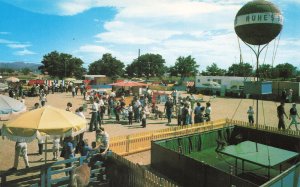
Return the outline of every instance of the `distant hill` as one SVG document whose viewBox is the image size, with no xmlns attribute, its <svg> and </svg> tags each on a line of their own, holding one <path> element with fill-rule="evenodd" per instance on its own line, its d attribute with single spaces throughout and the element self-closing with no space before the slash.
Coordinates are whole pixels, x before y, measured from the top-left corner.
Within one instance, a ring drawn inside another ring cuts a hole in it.
<svg viewBox="0 0 300 187">
<path fill-rule="evenodd" d="M 0 62 L 0 68 L 5 68 L 17 70 L 25 68 L 29 68 L 31 70 L 37 70 L 39 66 L 43 65 L 41 64 L 30 63 L 20 62 L 9 62 L 11 63 L 4 62 Z"/>
</svg>

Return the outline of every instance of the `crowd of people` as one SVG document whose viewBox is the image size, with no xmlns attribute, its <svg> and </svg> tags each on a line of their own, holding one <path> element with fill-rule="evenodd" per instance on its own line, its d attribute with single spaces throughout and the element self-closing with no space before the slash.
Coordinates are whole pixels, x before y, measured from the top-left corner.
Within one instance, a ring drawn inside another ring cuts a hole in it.
<svg viewBox="0 0 300 187">
<path fill-rule="evenodd" d="M 117 124 L 121 119 L 127 121 L 129 125 L 137 124 L 144 128 L 147 126 L 147 118 L 152 116 L 156 119 L 167 117 L 167 125 L 172 124 L 172 118 L 177 117 L 177 125 L 190 125 L 210 121 L 212 110 L 210 102 L 206 102 L 204 106 L 200 100 L 195 99 L 193 93 L 183 98 L 175 89 L 171 94 L 167 95 L 163 111 L 158 106 L 159 101 L 155 101 L 148 89 L 145 93 L 139 96 L 135 96 L 130 100 L 123 95 L 117 98 L 115 92 L 99 94 L 95 91 L 91 91 L 89 95 L 91 107 L 89 109 L 90 114 L 89 131 L 91 132 L 96 131 L 95 141 L 97 146 L 91 147 L 89 143 L 88 139 L 84 139 L 84 134 L 81 134 L 77 137 L 67 137 L 62 140 L 60 137 L 53 137 L 53 145 L 52 149 L 54 161 L 58 160 L 58 156 L 67 159 L 74 158 L 75 154 L 80 154 L 80 156 L 87 156 L 89 152 L 97 149 L 100 153 L 94 158 L 93 163 L 97 160 L 102 159 L 104 154 L 106 154 L 109 147 L 109 135 L 104 129 L 103 125 L 105 121 L 104 118 L 110 120 L 114 119 Z M 278 129 L 286 130 L 284 118 L 289 118 L 291 121 L 288 127 L 289 130 L 293 124 L 298 131 L 297 125 L 300 123 L 296 120 L 300 118 L 295 103 L 293 103 L 288 116 L 285 112 L 284 105 L 286 101 L 291 102 L 290 97 L 285 97 L 286 99 L 281 101 L 281 104 L 277 107 L 278 125 Z M 22 155 L 26 167 L 29 167 L 27 151 L 27 144 L 24 142 L 16 142 L 15 149 L 15 161 L 12 170 L 16 170 L 18 166 L 19 158 Z M 45 106 L 49 92 L 45 87 L 39 87 L 39 102 L 35 102 L 33 109 Z M 72 93 L 73 97 L 77 95 L 78 89 L 86 101 L 86 90 L 84 86 L 77 87 L 70 85 L 69 89 Z M 255 112 L 251 105 L 247 111 L 249 123 L 253 125 L 255 121 L 254 116 Z M 38 153 L 40 156 L 43 152 L 43 146 L 46 141 L 42 138 L 38 138 Z M 85 119 L 84 108 L 85 107 L 81 106 L 74 111 L 74 113 Z M 73 112 L 72 106 L 72 102 L 67 102 L 66 111 Z M 53 92 L 58 91 L 54 85 Z M 71 166 L 68 163 L 67 167 Z"/>
</svg>

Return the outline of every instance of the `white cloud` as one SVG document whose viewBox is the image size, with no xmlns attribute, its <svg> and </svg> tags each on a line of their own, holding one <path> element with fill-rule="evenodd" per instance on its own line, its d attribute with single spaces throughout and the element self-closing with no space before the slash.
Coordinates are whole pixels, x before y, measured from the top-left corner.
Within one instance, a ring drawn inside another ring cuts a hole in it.
<svg viewBox="0 0 300 187">
<path fill-rule="evenodd" d="M 14 54 L 18 56 L 22 56 L 31 55 L 37 54 L 36 53 L 27 49 L 24 49 L 20 51 L 16 51 Z"/>
<path fill-rule="evenodd" d="M 16 49 L 21 48 L 26 48 L 32 46 L 29 44 L 24 44 L 16 43 L 13 43 L 6 45 L 10 48 Z"/>
<path fill-rule="evenodd" d="M 192 55 L 200 65 L 202 69 L 214 62 L 223 68 L 228 68 L 231 64 L 239 61 L 239 51 L 237 38 L 234 32 L 233 23 L 234 18 L 237 12 L 248 0 L 201 0 L 197 1 L 189 0 L 61 0 L 57 0 L 55 5 L 58 10 L 54 11 L 60 15 L 74 15 L 96 7 L 105 7 L 114 8 L 117 13 L 112 19 L 103 23 L 101 17 L 92 20 L 103 24 L 105 31 L 99 33 L 95 35 L 95 40 L 88 44 L 83 45 L 74 53 L 88 62 L 100 59 L 102 54 L 108 52 L 125 62 L 129 63 L 137 57 L 137 50 L 141 49 L 142 54 L 147 53 L 157 53 L 162 55 L 166 60 L 169 65 L 173 65 L 177 57 L 181 56 Z M 293 39 L 285 39 L 280 42 L 277 55 L 276 62 L 281 62 L 285 60 L 293 61 L 293 59 L 300 59 L 298 52 L 300 41 Z M 254 63 L 254 53 L 241 42 L 244 61 Z M 299 0 L 276 1 L 272 0 L 276 4 L 285 4 L 285 2 L 296 3 L 300 3 Z M 267 63 L 272 63 L 272 53 L 270 47 L 266 60 Z M 9 44 L 7 40 L 0 39 L 0 43 Z"/>
<path fill-rule="evenodd" d="M 97 54 L 102 53 L 108 52 L 110 51 L 105 48 L 106 47 L 95 45 L 82 45 L 84 46 L 80 46 L 78 51 L 76 52 L 89 53 L 99 53 Z"/>
<path fill-rule="evenodd" d="M 8 40 L 4 39 L 0 39 L 0 44 L 10 44 L 15 42 Z"/>
<path fill-rule="evenodd" d="M 71 12 L 82 11 L 97 6 L 103 6 L 116 7 L 117 13 L 114 18 L 110 21 L 105 22 L 104 27 L 105 31 L 100 33 L 95 36 L 96 42 L 101 44 L 102 49 L 95 46 L 86 51 L 91 51 L 95 50 L 95 54 L 99 55 L 93 57 L 95 60 L 101 58 L 99 53 L 108 51 L 124 62 L 129 63 L 137 57 L 136 50 L 141 49 L 142 53 L 156 53 L 160 54 L 166 59 L 167 65 L 173 65 L 176 59 L 180 56 L 192 55 L 196 60 L 202 69 L 214 62 L 223 68 L 228 68 L 231 64 L 239 61 L 239 51 L 237 38 L 234 32 L 233 23 L 235 15 L 242 5 L 249 1 L 247 0 L 238 1 L 232 0 L 208 0 L 200 2 L 199 1 L 177 0 L 162 0 L 158 1 L 148 0 L 140 1 L 136 0 L 112 1 L 106 1 L 96 0 L 94 1 L 85 1 L 80 3 L 77 1 L 69 1 L 69 3 L 78 3 L 76 6 L 68 6 L 72 11 L 68 10 L 67 12 Z M 243 53 L 243 57 L 245 62 L 253 63 L 253 53 L 246 47 L 242 45 Z M 267 57 L 267 61 L 270 62 L 271 57 Z"/>
</svg>

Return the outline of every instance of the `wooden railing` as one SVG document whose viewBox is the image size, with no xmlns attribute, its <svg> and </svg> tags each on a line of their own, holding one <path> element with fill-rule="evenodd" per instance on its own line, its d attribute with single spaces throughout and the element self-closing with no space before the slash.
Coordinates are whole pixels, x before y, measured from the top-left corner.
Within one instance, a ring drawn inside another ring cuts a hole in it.
<svg viewBox="0 0 300 187">
<path fill-rule="evenodd" d="M 133 186 L 154 187 L 177 187 L 177 185 L 169 181 L 168 180 L 158 176 L 145 168 L 144 167 L 134 163 L 119 155 L 113 152 L 112 156 L 114 160 L 120 164 L 121 164 L 121 167 L 125 167 L 128 168 L 127 173 L 122 173 L 122 175 L 127 175 L 126 179 L 127 179 L 124 185 L 127 186 Z"/>
<path fill-rule="evenodd" d="M 300 131 L 289 130 L 281 131 L 276 127 L 268 126 L 260 124 L 257 127 L 247 122 L 235 120 L 225 119 L 219 120 L 197 124 L 186 126 L 182 126 L 172 127 L 165 129 L 148 132 L 139 133 L 125 136 L 111 137 L 110 148 L 116 153 L 123 156 L 133 154 L 139 152 L 146 151 L 151 149 L 151 141 L 156 140 L 169 138 L 203 132 L 215 129 L 231 126 L 239 126 L 266 131 L 274 133 L 283 134 L 290 136 L 300 136 Z"/>
<path fill-rule="evenodd" d="M 39 186 L 42 187 L 49 187 L 54 185 L 61 186 L 68 186 L 70 179 L 70 175 L 68 176 L 65 175 L 65 172 L 69 172 L 73 170 L 76 166 L 82 165 L 83 161 L 87 158 L 83 157 L 76 157 L 76 158 L 64 160 L 60 161 L 32 167 L 21 171 L 9 171 L 4 173 L 1 173 L 1 181 L 0 186 L 19 186 L 18 182 L 33 180 L 26 185 L 33 187 Z M 15 175 L 21 172 L 22 172 L 23 176 L 20 179 L 7 181 L 7 177 Z M 101 167 L 91 170 L 91 173 L 96 174 L 100 173 L 105 169 Z M 39 175 L 29 176 L 24 175 L 27 173 L 31 173 L 34 172 L 39 172 Z M 68 167 L 64 167 L 66 163 L 72 163 L 73 166 Z M 95 178 L 91 178 L 90 181 L 94 181 L 97 179 Z M 60 183 L 64 183 L 64 185 L 57 185 Z M 39 178 L 39 180 L 36 179 Z"/>
<path fill-rule="evenodd" d="M 300 131 L 291 130 L 291 129 L 282 130 L 278 130 L 278 128 L 273 126 L 269 126 L 261 124 L 258 124 L 256 127 L 256 124 L 252 125 L 249 123 L 244 121 L 234 120 L 226 119 L 227 126 L 228 125 L 242 126 L 245 127 L 255 129 L 261 130 L 274 133 L 288 135 L 288 136 L 292 136 L 299 137 L 300 135 Z"/>
<path fill-rule="evenodd" d="M 223 127 L 227 126 L 226 119 L 221 120 L 213 121 L 205 123 L 196 124 L 189 126 L 182 126 L 172 127 L 165 129 L 148 132 L 139 133 L 125 136 L 120 136 L 111 138 L 110 143 L 110 147 L 112 151 L 122 156 L 144 151 L 150 150 L 151 146 L 151 141 L 156 140 L 169 138 L 203 132 L 215 129 L 223 128 Z"/>
</svg>

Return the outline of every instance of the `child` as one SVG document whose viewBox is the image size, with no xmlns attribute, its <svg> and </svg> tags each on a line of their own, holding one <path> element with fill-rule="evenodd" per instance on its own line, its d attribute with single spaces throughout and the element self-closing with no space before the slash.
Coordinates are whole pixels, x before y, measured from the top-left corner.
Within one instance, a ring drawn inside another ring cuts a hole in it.
<svg viewBox="0 0 300 187">
<path fill-rule="evenodd" d="M 67 105 L 66 111 L 70 111 L 71 113 L 72 109 L 72 103 L 68 102 Z"/>
<path fill-rule="evenodd" d="M 82 149 L 81 156 L 86 156 L 90 153 L 89 152 L 93 150 L 90 146 L 89 148 L 88 141 L 88 139 L 85 139 L 84 141 L 84 145 Z"/>
<path fill-rule="evenodd" d="M 53 151 L 53 160 L 57 161 L 58 159 L 60 144 L 60 138 L 58 137 L 54 137 L 53 142 L 52 153 Z"/>
<path fill-rule="evenodd" d="M 250 125 L 253 125 L 254 123 L 254 111 L 252 106 L 249 106 L 249 108 L 247 112 L 248 116 L 248 118 Z"/>
<path fill-rule="evenodd" d="M 129 104 L 128 111 L 128 121 L 129 125 L 132 125 L 133 115 L 133 109 L 132 104 Z"/>
</svg>

